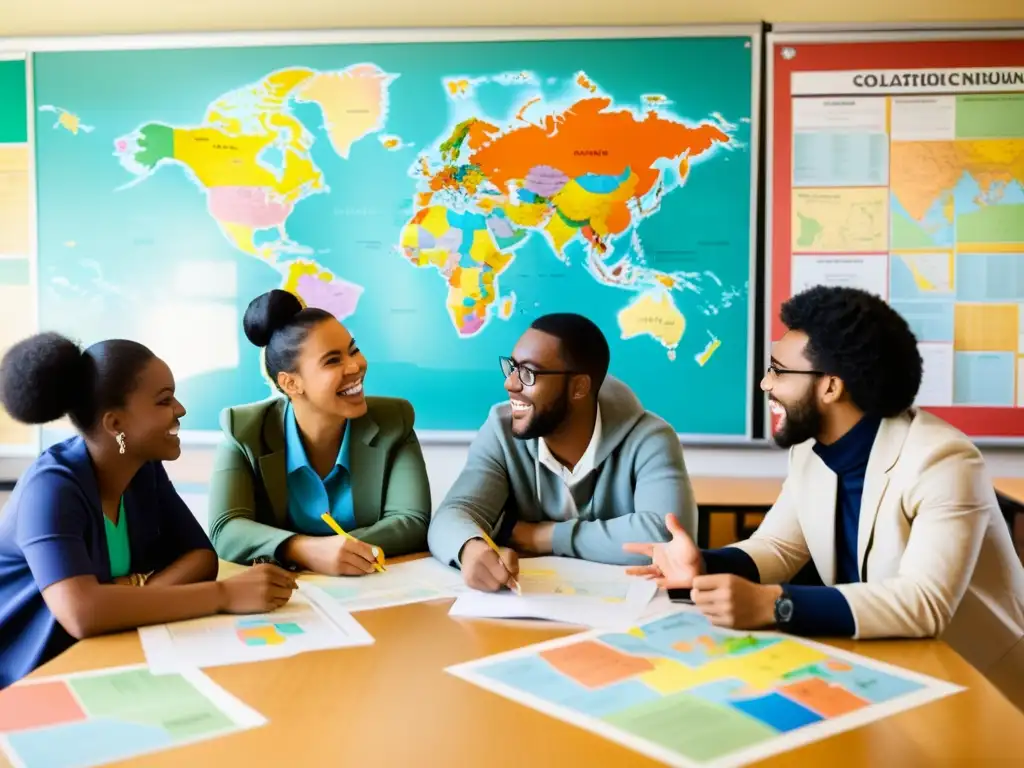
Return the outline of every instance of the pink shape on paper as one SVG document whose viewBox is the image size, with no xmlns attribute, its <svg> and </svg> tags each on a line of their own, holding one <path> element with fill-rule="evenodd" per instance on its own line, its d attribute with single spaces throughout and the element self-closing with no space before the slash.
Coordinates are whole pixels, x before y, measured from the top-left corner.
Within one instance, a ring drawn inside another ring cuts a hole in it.
<svg viewBox="0 0 1024 768">
<path fill-rule="evenodd" d="M 305 275 L 298 278 L 296 288 L 299 295 L 305 302 L 307 306 L 319 308 L 327 311 L 334 315 L 338 320 L 343 320 L 355 313 L 358 302 L 364 289 L 360 286 L 350 282 L 336 278 L 328 283 L 310 275 Z"/>
<path fill-rule="evenodd" d="M 50 681 L 38 683 L 25 683 L 9 687 L 0 694 L 0 732 L 13 732 L 21 730 L 85 721 L 86 717 L 85 713 L 67 684 L 62 681 Z"/>
<path fill-rule="evenodd" d="M 267 188 L 243 186 L 219 186 L 208 188 L 208 208 L 212 216 L 219 222 L 245 225 L 253 229 L 261 229 L 277 227 L 283 224 L 292 211 L 292 204 L 271 200 Z"/>
</svg>

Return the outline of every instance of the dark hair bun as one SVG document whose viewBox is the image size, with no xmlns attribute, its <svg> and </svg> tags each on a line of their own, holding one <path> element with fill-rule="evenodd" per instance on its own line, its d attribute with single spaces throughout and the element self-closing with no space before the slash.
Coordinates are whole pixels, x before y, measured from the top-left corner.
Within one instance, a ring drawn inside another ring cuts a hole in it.
<svg viewBox="0 0 1024 768">
<path fill-rule="evenodd" d="M 9 415 L 17 421 L 28 424 L 45 424 L 61 418 L 71 410 L 88 385 L 89 362 L 76 343 L 57 333 L 47 332 L 34 335 L 19 342 L 9 349 L 0 362 L 0 402 Z"/>
<path fill-rule="evenodd" d="M 243 319 L 243 330 L 249 341 L 257 347 L 267 347 L 273 333 L 288 324 L 303 308 L 302 302 L 292 293 L 278 289 L 273 289 L 252 300 L 246 309 Z"/>
</svg>

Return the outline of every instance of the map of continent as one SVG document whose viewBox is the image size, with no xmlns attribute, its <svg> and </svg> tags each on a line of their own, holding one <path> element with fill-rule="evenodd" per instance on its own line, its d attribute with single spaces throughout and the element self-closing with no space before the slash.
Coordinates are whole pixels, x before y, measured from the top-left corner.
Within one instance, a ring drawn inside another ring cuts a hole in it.
<svg viewBox="0 0 1024 768">
<path fill-rule="evenodd" d="M 549 312 L 578 312 L 596 321 L 612 346 L 612 373 L 634 387 L 642 402 L 684 433 L 743 436 L 749 432 L 750 284 L 752 241 L 752 51 L 750 37 L 731 37 L 279 46 L 152 51 L 96 51 L 40 54 L 35 62 L 40 226 L 41 314 L 47 327 L 72 330 L 85 341 L 129 334 L 154 348 L 176 372 L 191 431 L 215 432 L 222 408 L 271 395 L 259 354 L 241 335 L 241 317 L 250 299 L 271 288 L 282 288 L 345 322 L 368 357 L 370 392 L 411 400 L 420 430 L 474 431 L 504 393 L 497 362 L 534 318 Z M 729 405 L 711 409 L 691 405 L 712 396 Z M 629 62 L 672 60 L 672 70 Z M 118 96 L 103 90 L 118 82 Z"/>
</svg>

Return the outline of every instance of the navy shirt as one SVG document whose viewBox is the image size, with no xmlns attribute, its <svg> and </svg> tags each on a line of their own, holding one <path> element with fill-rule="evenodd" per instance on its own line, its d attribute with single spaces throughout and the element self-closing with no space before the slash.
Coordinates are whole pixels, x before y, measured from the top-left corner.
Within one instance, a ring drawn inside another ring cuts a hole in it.
<svg viewBox="0 0 1024 768">
<path fill-rule="evenodd" d="M 815 443 L 813 450 L 837 476 L 837 497 L 835 511 L 835 538 L 836 584 L 859 583 L 858 554 L 858 529 L 862 496 L 867 464 L 880 424 L 880 419 L 865 417 L 831 446 Z M 852 636 L 856 628 L 852 612 L 844 596 L 836 587 L 800 585 L 791 584 L 785 588 L 794 604 L 793 618 L 786 628 L 792 632 L 805 635 Z M 705 570 L 709 573 L 733 573 L 754 582 L 760 582 L 758 570 L 752 558 L 737 547 L 704 551 Z"/>
<path fill-rule="evenodd" d="M 84 440 L 77 436 L 46 449 L 19 480 L 0 517 L 0 688 L 6 687 L 70 647 L 75 642 L 52 615 L 40 593 L 48 586 L 75 576 L 92 575 L 101 583 L 112 583 L 104 523 L 96 477 Z M 123 494 L 131 554 L 131 572 L 143 573 L 162 570 L 189 551 L 213 548 L 199 524 L 173 487 L 161 463 L 144 464 Z"/>
</svg>

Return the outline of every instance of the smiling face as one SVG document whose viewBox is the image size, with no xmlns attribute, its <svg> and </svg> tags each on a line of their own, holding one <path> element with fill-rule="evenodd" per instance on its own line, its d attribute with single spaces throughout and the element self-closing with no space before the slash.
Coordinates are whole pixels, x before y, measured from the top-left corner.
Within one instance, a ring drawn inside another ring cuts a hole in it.
<svg viewBox="0 0 1024 768">
<path fill-rule="evenodd" d="M 180 456 L 179 421 L 187 413 L 175 396 L 175 383 L 173 375 L 165 362 L 155 356 L 138 373 L 134 388 L 125 399 L 124 406 L 104 415 L 103 421 L 107 431 L 115 435 L 120 432 L 124 432 L 126 453 L 142 461 L 174 461 Z"/>
<path fill-rule="evenodd" d="M 363 382 L 367 368 L 367 362 L 347 329 L 332 317 L 313 325 L 304 339 L 296 361 L 296 371 L 278 374 L 278 385 L 290 398 L 303 400 L 319 412 L 336 416 L 340 419 L 355 419 L 365 415 L 367 408 L 363 388 Z"/>
<path fill-rule="evenodd" d="M 789 331 L 774 345 L 770 368 L 761 382 L 761 388 L 768 396 L 770 409 L 778 420 L 773 439 L 781 447 L 789 447 L 819 436 L 822 430 L 823 418 L 820 391 L 824 374 L 817 371 L 806 355 L 807 336 L 801 332 Z"/>
<path fill-rule="evenodd" d="M 570 397 L 574 376 L 563 372 L 567 367 L 560 353 L 560 344 L 557 338 L 535 329 L 529 329 L 523 335 L 514 348 L 511 359 L 514 364 L 533 373 L 533 385 L 524 385 L 521 375 L 529 380 L 531 374 L 527 371 L 512 370 L 506 377 L 504 386 L 509 395 L 512 408 L 512 429 L 514 437 L 524 440 L 533 439 L 551 434 L 563 424 L 569 412 L 572 401 Z"/>
</svg>

